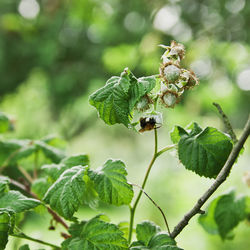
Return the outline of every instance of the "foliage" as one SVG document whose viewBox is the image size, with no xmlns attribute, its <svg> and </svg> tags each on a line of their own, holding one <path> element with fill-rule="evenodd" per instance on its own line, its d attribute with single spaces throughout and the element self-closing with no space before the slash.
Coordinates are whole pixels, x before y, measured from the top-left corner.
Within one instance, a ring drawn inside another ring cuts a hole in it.
<svg viewBox="0 0 250 250">
<path fill-rule="evenodd" d="M 176 225 L 177 234 L 171 233 L 164 212 L 144 190 L 148 177 L 156 159 L 168 150 L 176 148 L 180 162 L 188 169 L 200 176 L 215 178 L 219 183 L 226 162 L 232 153 L 233 144 L 229 136 L 215 128 L 209 127 L 203 129 L 195 122 L 185 128 L 176 125 L 171 133 L 171 138 L 174 144 L 158 150 L 158 143 L 157 130 L 162 124 L 162 108 L 174 108 L 179 102 L 183 95 L 198 84 L 198 79 L 192 71 L 182 67 L 181 63 L 184 58 L 185 50 L 183 45 L 172 41 L 170 46 L 160 45 L 165 49 L 160 67 L 160 74 L 144 77 L 136 78 L 127 67 L 119 76 L 112 77 L 107 81 L 106 85 L 92 94 L 89 99 L 90 104 L 96 108 L 100 117 L 106 124 L 111 125 L 121 123 L 127 128 L 142 133 L 149 131 L 154 131 L 155 139 L 155 148 L 154 153 L 141 186 L 131 183 L 127 179 L 127 172 L 125 163 L 120 160 L 109 159 L 97 170 L 92 169 L 88 155 L 82 154 L 67 157 L 58 144 L 53 140 L 47 138 L 39 140 L 4 139 L 0 140 L 0 162 L 2 166 L 0 170 L 7 176 L 0 176 L 0 244 L 5 248 L 9 236 L 22 238 L 37 242 L 58 249 L 111 249 L 115 250 L 124 249 L 159 249 L 180 250 L 174 238 L 183 230 Z M 209 233 L 218 234 L 224 239 L 232 239 L 231 231 L 243 220 L 247 219 L 249 215 L 249 197 L 235 199 L 235 194 L 232 192 L 215 199 L 208 208 L 207 214 L 201 216 L 199 220 L 201 224 Z M 25 235 L 19 228 L 20 221 L 14 220 L 17 215 L 37 207 L 44 207 L 53 217 L 50 228 L 54 228 L 53 222 L 60 223 L 68 232 L 61 234 L 66 239 L 61 242 L 61 247 Z M 123 227 L 109 222 L 107 217 L 103 215 L 98 215 L 88 220 L 81 220 L 77 213 L 82 206 L 98 207 L 98 203 L 120 206 L 125 205 L 130 209 L 130 219 L 126 236 Z M 137 241 L 133 241 L 135 211 L 143 193 L 147 196 L 160 211 L 167 229 L 166 233 L 152 222 L 145 221 L 136 225 L 136 233 Z M 7 170 L 18 167 L 26 181 L 21 181 L 15 176 L 11 176 Z M 134 191 L 133 186 L 140 189 L 133 204 Z M 193 216 L 203 211 L 195 208 Z M 69 227 L 64 219 L 72 223 Z M 27 244 L 20 248 L 28 249 Z M 202 206 L 206 201 L 200 200 Z M 7 120 L 3 117 L 4 125 Z M 3 132 L 7 131 L 5 126 Z"/>
</svg>

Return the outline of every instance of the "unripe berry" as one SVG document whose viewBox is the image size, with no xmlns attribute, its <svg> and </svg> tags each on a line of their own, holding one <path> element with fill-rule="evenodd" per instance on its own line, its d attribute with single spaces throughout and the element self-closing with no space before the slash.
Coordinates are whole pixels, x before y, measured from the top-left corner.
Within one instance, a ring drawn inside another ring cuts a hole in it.
<svg viewBox="0 0 250 250">
<path fill-rule="evenodd" d="M 170 65 L 164 68 L 164 75 L 169 83 L 175 82 L 179 77 L 181 72 L 181 71 L 177 66 L 173 65 Z"/>
</svg>

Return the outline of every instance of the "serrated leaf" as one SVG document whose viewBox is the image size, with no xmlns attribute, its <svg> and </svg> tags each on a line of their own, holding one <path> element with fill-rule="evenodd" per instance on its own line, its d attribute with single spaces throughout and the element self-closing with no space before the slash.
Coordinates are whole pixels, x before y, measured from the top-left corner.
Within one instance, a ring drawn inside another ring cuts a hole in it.
<svg viewBox="0 0 250 250">
<path fill-rule="evenodd" d="M 212 178 L 216 177 L 224 165 L 232 149 L 232 144 L 230 139 L 224 134 L 216 129 L 211 127 L 208 127 L 200 132 L 196 128 L 187 135 L 183 135 L 180 140 L 178 144 L 178 152 L 179 158 L 185 168 L 190 170 L 201 176 Z"/>
<path fill-rule="evenodd" d="M 149 245 L 144 245 L 142 241 L 135 242 L 131 245 L 130 249 L 133 250 L 159 250 L 184 250 L 176 246 L 176 243 L 174 239 L 173 239 L 167 234 L 163 232 L 159 232 L 154 235 L 153 235 L 148 244 Z"/>
<path fill-rule="evenodd" d="M 47 165 L 43 165 L 41 168 L 49 177 L 49 181 L 50 183 L 54 183 L 60 176 L 65 170 L 69 169 L 70 168 L 63 164 L 45 164 Z"/>
<path fill-rule="evenodd" d="M 144 95 L 148 93 L 154 88 L 156 81 L 154 76 L 136 79 L 129 69 L 125 69 L 119 77 L 111 77 L 107 82 L 105 86 L 95 92 L 91 95 L 89 100 L 90 104 L 96 108 L 100 117 L 106 124 L 111 125 L 118 123 L 123 123 L 127 128 L 130 124 L 130 121 L 132 116 L 132 112 L 136 104 Z"/>
<path fill-rule="evenodd" d="M 208 208 L 206 214 L 199 216 L 199 222 L 206 231 L 211 234 L 219 234 L 222 239 L 233 239 L 233 230 L 239 223 L 241 221 L 247 218 L 247 197 L 235 198 L 235 194 L 233 190 L 230 193 L 220 196 L 215 199 L 210 203 Z"/>
<path fill-rule="evenodd" d="M 157 247 L 162 247 L 168 245 L 175 246 L 176 244 L 175 240 L 173 239 L 167 234 L 163 232 L 159 232 L 153 236 L 150 241 L 148 245 L 150 247 L 148 248 L 153 248 L 157 249 Z"/>
<path fill-rule="evenodd" d="M 9 118 L 4 114 L 5 113 L 0 112 L 0 133 L 3 133 L 9 130 L 10 124 Z"/>
<path fill-rule="evenodd" d="M 85 221 L 78 224 L 73 224 L 73 232 L 72 237 L 68 239 L 62 243 L 62 249 L 65 250 L 71 249 L 72 250 L 82 250 L 86 249 L 91 250 L 104 249 L 119 250 L 123 250 L 127 249 L 127 240 L 123 237 L 123 233 L 120 231 L 116 225 L 102 221 L 99 216 L 97 216 L 86 222 Z M 68 230 L 71 231 L 71 228 Z"/>
<path fill-rule="evenodd" d="M 171 130 L 170 135 L 171 139 L 173 143 L 178 143 L 181 138 L 183 135 L 187 135 L 188 134 L 186 130 L 179 126 L 176 126 Z"/>
<path fill-rule="evenodd" d="M 47 158 L 51 159 L 51 161 L 55 163 L 59 163 L 65 156 L 63 152 L 57 148 L 51 146 L 41 141 L 36 141 L 35 143 L 37 148 L 40 149 Z"/>
<path fill-rule="evenodd" d="M 219 233 L 222 238 L 223 239 L 227 238 L 228 234 L 238 225 L 240 221 L 244 220 L 246 216 L 245 209 L 245 197 L 243 197 L 239 199 L 235 199 L 235 195 L 234 192 L 230 192 L 230 193 L 221 197 L 216 206 L 216 208 L 214 214 L 214 218 L 218 226 Z"/>
<path fill-rule="evenodd" d="M 55 210 L 62 216 L 67 219 L 72 219 L 73 214 L 77 211 L 79 207 L 83 202 L 86 189 L 85 180 L 84 182 L 83 177 L 86 171 L 86 167 L 80 166 L 75 166 L 74 168 L 68 169 L 62 173 L 58 180 L 49 188 L 44 197 L 44 201 L 50 204 L 51 208 Z"/>
<path fill-rule="evenodd" d="M 119 230 L 123 232 L 125 238 L 128 238 L 129 234 L 129 222 L 128 222 L 122 221 L 124 222 L 120 222 L 118 225 Z"/>
<path fill-rule="evenodd" d="M 4 209 L 7 211 L 11 211 L 15 213 L 19 213 L 36 207 L 37 206 L 41 204 L 41 202 L 35 199 L 29 198 L 17 191 L 9 191 L 8 193 L 4 193 L 0 198 L 0 208 Z"/>
<path fill-rule="evenodd" d="M 157 233 L 160 232 L 160 227 L 156 225 L 152 222 L 148 221 L 144 221 L 143 223 L 137 224 L 136 229 L 137 240 L 144 243 L 145 246 L 147 246 L 152 237 Z"/>
<path fill-rule="evenodd" d="M 10 160 L 14 155 L 22 146 L 26 144 L 25 141 L 17 140 L 9 140 L 5 141 L 0 141 L 0 166 L 1 166 L 6 163 L 6 161 Z"/>
<path fill-rule="evenodd" d="M 40 178 L 38 179 L 37 179 L 33 182 L 31 187 L 31 191 L 37 195 L 39 199 L 42 199 L 49 188 L 50 187 L 50 183 L 48 182 L 47 178 Z"/>
<path fill-rule="evenodd" d="M 8 191 L 8 185 L 10 181 L 9 182 L 9 178 L 4 176 L 0 176 L 0 198 L 4 192 Z"/>
<path fill-rule="evenodd" d="M 125 170 L 125 165 L 122 161 L 118 160 L 108 160 L 100 169 L 94 172 L 90 172 L 89 177 L 94 181 L 96 189 L 99 195 L 99 198 L 104 202 L 115 205 L 119 206 L 120 205 L 130 204 L 133 197 L 133 190 L 131 185 L 127 183 L 126 177 L 127 173 L 126 168 Z"/>
<path fill-rule="evenodd" d="M 84 166 L 89 165 L 89 159 L 88 155 L 82 154 L 78 154 L 80 155 L 76 155 L 64 158 L 61 163 L 66 165 L 68 167 L 79 166 L 77 165 Z"/>
<path fill-rule="evenodd" d="M 27 244 L 23 245 L 18 249 L 21 250 L 30 250 L 29 245 Z"/>
<path fill-rule="evenodd" d="M 218 227 L 214 218 L 214 213 L 217 203 L 221 197 L 219 196 L 211 202 L 209 206 L 206 210 L 205 214 L 200 215 L 198 219 L 198 221 L 204 229 L 206 231 L 211 234 L 219 234 Z"/>
<path fill-rule="evenodd" d="M 0 250 L 4 250 L 6 245 L 8 241 L 8 236 L 13 230 L 15 222 L 14 216 L 9 212 L 0 210 Z"/>
</svg>

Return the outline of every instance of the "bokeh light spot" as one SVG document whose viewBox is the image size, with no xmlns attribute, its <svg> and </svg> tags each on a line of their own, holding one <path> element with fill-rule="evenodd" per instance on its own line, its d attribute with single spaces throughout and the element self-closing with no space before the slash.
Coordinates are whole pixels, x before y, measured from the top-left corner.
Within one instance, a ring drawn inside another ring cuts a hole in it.
<svg viewBox="0 0 250 250">
<path fill-rule="evenodd" d="M 250 90 L 250 68 L 248 68 L 240 72 L 238 76 L 237 77 L 237 83 L 239 87 L 243 90 L 248 91 Z"/>
<path fill-rule="evenodd" d="M 37 1 L 35 0 L 21 0 L 20 4 L 19 2 L 18 10 L 21 16 L 28 19 L 32 19 L 36 18 L 39 13 L 40 9 L 40 7 Z"/>
</svg>

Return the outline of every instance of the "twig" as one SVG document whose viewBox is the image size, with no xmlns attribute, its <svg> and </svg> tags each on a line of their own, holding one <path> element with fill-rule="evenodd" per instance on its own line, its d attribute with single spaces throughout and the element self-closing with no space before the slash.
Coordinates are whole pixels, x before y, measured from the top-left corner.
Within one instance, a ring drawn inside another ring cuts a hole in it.
<svg viewBox="0 0 250 250">
<path fill-rule="evenodd" d="M 219 104 L 214 102 L 213 105 L 215 106 L 222 117 L 222 118 L 224 125 L 225 126 L 227 131 L 231 137 L 234 143 L 234 145 L 238 141 L 235 133 L 234 132 L 230 122 L 228 118 L 224 112 L 223 111 L 220 105 Z"/>
<path fill-rule="evenodd" d="M 143 188 L 136 184 L 130 183 L 128 184 L 138 187 L 150 200 L 159 210 L 161 213 L 164 219 L 164 221 L 168 231 L 169 236 L 170 235 L 170 231 L 166 217 L 163 211 L 157 203 L 147 194 Z"/>
<path fill-rule="evenodd" d="M 33 181 L 32 177 L 30 175 L 25 169 L 20 166 L 18 166 L 18 170 L 22 173 L 29 183 L 32 183 Z"/>
<path fill-rule="evenodd" d="M 17 234 L 14 233 L 10 234 L 11 236 L 25 239 L 35 242 L 45 245 L 52 247 L 54 249 L 61 249 L 60 247 L 50 243 L 37 239 L 31 237 L 23 233 L 19 233 Z"/>
<path fill-rule="evenodd" d="M 236 160 L 241 150 L 249 135 L 250 131 L 250 114 L 245 126 L 241 137 L 237 143 L 236 143 L 227 160 L 224 166 L 219 173 L 213 184 L 210 187 L 202 196 L 197 202 L 195 206 L 187 213 L 174 229 L 172 233 L 171 232 L 171 237 L 174 238 L 179 234 L 188 223 L 191 218 L 201 211 L 201 208 L 204 204 L 217 189 L 226 179 L 228 176 L 230 172 L 232 167 Z"/>
<path fill-rule="evenodd" d="M 26 187 L 22 184 L 16 181 L 17 180 L 10 179 L 10 183 L 14 185 L 24 191 L 31 195 L 32 197 L 39 200 L 39 199 L 36 194 L 31 191 Z M 68 229 L 68 226 L 60 216 L 54 211 L 49 207 L 47 206 L 45 206 L 50 214 L 52 215 L 54 220 L 61 224 L 64 228 Z"/>
</svg>

